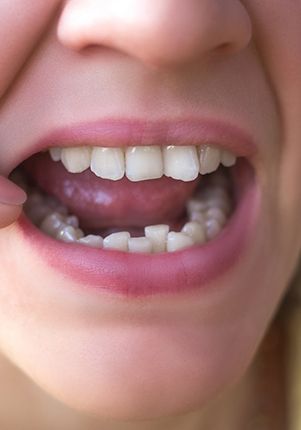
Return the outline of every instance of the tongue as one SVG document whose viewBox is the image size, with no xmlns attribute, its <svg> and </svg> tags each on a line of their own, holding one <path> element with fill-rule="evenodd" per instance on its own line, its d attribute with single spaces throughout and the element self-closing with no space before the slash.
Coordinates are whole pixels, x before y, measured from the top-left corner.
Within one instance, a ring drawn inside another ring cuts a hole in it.
<svg viewBox="0 0 301 430">
<path fill-rule="evenodd" d="M 160 179 L 137 182 L 132 182 L 125 178 L 116 182 L 98 178 L 89 170 L 79 174 L 72 174 L 67 172 L 61 163 L 53 162 L 47 154 L 42 154 L 33 157 L 25 163 L 26 171 L 39 187 L 47 193 L 56 197 L 69 209 L 70 213 L 78 216 L 81 224 L 84 228 L 106 228 L 115 226 L 142 226 L 175 221 L 184 214 L 186 203 L 193 193 L 198 184 L 198 180 L 191 182 L 183 182 L 164 177 Z"/>
</svg>

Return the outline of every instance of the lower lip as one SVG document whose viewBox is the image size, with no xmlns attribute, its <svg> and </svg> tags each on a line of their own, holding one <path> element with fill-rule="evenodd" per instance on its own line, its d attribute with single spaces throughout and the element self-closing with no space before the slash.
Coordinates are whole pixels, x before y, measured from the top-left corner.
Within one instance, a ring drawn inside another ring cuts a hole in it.
<svg viewBox="0 0 301 430">
<path fill-rule="evenodd" d="M 23 215 L 18 224 L 24 238 L 46 263 L 69 279 L 80 284 L 82 288 L 91 290 L 134 298 L 166 294 L 175 295 L 209 289 L 211 283 L 226 274 L 232 267 L 237 266 L 248 250 L 248 246 L 254 238 L 254 234 L 259 216 L 260 200 L 260 192 L 252 172 L 248 168 L 240 172 L 241 181 L 245 183 L 244 188 L 237 207 L 227 225 L 215 239 L 202 246 L 196 246 L 172 253 L 152 254 L 133 254 L 116 251 L 101 250 L 86 247 L 79 245 L 60 242 L 45 235 Z"/>
</svg>

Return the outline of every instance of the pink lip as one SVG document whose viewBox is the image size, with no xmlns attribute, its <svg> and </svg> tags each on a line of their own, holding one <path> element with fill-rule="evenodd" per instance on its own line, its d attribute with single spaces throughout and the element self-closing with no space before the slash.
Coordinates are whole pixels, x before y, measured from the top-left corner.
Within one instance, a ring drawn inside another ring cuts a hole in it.
<svg viewBox="0 0 301 430">
<path fill-rule="evenodd" d="M 69 146 L 80 146 L 84 145 L 112 147 L 148 145 L 196 145 L 212 143 L 217 145 L 222 148 L 231 151 L 238 156 L 246 157 L 250 157 L 256 153 L 257 149 L 255 142 L 250 134 L 236 125 L 227 123 L 220 120 L 212 119 L 193 118 L 155 121 L 111 118 L 99 121 L 72 125 L 56 129 L 51 131 L 21 153 L 15 161 L 13 168 L 32 155 L 41 151 L 57 146 L 62 147 Z"/>
</svg>

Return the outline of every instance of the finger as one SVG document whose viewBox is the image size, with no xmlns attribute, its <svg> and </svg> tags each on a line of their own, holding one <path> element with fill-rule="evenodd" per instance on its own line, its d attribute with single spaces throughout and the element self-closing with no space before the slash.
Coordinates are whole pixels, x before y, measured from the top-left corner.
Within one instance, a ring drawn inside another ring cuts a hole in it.
<svg viewBox="0 0 301 430">
<path fill-rule="evenodd" d="M 27 197 L 25 192 L 19 187 L 15 184 L 4 177 L 0 175 L 0 228 L 6 227 L 16 221 L 20 214 L 22 210 L 22 206 L 26 200 Z"/>
</svg>

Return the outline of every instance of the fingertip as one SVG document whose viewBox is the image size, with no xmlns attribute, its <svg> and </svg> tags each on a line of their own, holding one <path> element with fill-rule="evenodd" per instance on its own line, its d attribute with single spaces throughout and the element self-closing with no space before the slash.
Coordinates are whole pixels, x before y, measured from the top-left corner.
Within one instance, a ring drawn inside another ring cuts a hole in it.
<svg viewBox="0 0 301 430">
<path fill-rule="evenodd" d="M 9 205 L 0 203 L 0 227 L 1 229 L 7 227 L 15 222 L 19 217 L 22 211 L 22 206 L 18 205 Z"/>
</svg>

